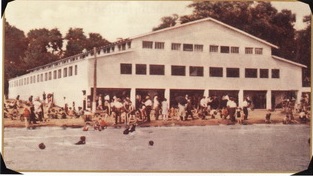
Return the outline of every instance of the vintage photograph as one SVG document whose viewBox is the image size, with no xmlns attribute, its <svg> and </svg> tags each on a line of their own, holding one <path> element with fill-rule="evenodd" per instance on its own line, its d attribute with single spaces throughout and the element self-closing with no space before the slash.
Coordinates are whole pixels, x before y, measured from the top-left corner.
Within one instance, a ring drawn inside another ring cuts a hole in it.
<svg viewBox="0 0 313 176">
<path fill-rule="evenodd" d="M 297 173 L 307 169 L 312 157 L 311 144 L 311 13 L 309 5 L 298 1 L 73 1 L 46 1 L 19 0 L 8 3 L 3 16 L 3 108 L 1 153 L 7 168 L 26 174 L 30 172 L 59 172 L 144 173 L 148 172 L 185 173 Z"/>
</svg>

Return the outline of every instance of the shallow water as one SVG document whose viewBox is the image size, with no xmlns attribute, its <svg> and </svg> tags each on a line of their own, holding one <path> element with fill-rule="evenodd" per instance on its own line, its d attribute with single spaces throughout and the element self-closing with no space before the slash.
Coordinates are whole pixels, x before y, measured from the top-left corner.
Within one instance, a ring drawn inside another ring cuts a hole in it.
<svg viewBox="0 0 313 176">
<path fill-rule="evenodd" d="M 81 128 L 42 127 L 31 130 L 23 128 L 4 128 L 4 146 L 3 157 L 8 168 L 20 171 L 132 171 L 166 171 L 234 172 L 298 172 L 307 169 L 310 161 L 310 145 L 307 141 L 310 137 L 310 126 L 304 125 L 233 125 L 177 127 L 137 127 L 136 131 L 127 135 L 122 134 L 124 129 L 109 128 L 100 132 L 91 130 L 84 132 Z M 80 136 L 86 136 L 86 145 L 73 145 L 80 140 Z M 42 151 L 37 145 L 42 142 L 47 146 Z M 154 140 L 154 146 L 149 145 L 150 140 Z"/>
</svg>

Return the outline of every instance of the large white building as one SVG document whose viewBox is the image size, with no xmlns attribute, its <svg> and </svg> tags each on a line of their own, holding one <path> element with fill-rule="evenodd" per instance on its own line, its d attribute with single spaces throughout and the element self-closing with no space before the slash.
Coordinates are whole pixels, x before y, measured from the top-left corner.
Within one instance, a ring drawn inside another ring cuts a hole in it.
<svg viewBox="0 0 313 176">
<path fill-rule="evenodd" d="M 31 95 L 41 97 L 43 92 L 54 94 L 54 101 L 58 105 L 75 102 L 76 106 L 85 107 L 88 101 L 84 101 L 87 97 L 92 99 L 94 80 L 94 62 L 96 57 L 97 63 L 96 69 L 97 75 L 97 94 L 107 94 L 121 96 L 129 96 L 134 103 L 136 94 L 147 95 L 145 94 L 164 96 L 173 104 L 175 96 L 187 94 L 191 95 L 220 96 L 227 94 L 235 97 L 240 105 L 245 96 L 250 96 L 255 103 L 256 108 L 270 108 L 280 102 L 284 96 L 296 98 L 298 102 L 302 92 L 302 68 L 307 66 L 272 55 L 271 50 L 278 47 L 254 36 L 211 18 L 204 19 L 175 26 L 126 39 L 120 40 L 110 45 L 98 48 L 96 54 L 92 51 L 84 53 L 32 69 L 29 73 L 9 80 L 9 98 L 14 98 L 18 95 L 25 100 Z M 86 91 L 86 97 L 82 93 Z"/>
</svg>

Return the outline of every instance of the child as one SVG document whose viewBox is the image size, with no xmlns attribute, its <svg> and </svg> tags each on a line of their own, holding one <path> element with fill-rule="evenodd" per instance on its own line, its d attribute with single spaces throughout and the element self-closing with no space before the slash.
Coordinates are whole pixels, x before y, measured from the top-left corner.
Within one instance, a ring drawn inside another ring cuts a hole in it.
<svg viewBox="0 0 313 176">
<path fill-rule="evenodd" d="M 169 110 L 167 100 L 165 97 L 164 100 L 163 100 L 161 105 L 162 107 L 161 106 L 162 110 L 162 115 L 163 121 L 167 121 L 168 119 L 168 112 Z"/>
</svg>

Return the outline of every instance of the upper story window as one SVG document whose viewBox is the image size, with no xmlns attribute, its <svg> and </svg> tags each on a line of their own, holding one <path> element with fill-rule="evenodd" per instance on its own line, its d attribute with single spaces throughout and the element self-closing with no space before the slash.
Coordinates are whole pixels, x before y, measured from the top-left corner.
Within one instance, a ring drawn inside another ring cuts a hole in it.
<svg viewBox="0 0 313 176">
<path fill-rule="evenodd" d="M 48 80 L 51 80 L 52 78 L 52 72 L 49 72 L 49 75 Z"/>
<path fill-rule="evenodd" d="M 195 44 L 194 46 L 194 50 L 199 52 L 203 52 L 203 45 Z"/>
<path fill-rule="evenodd" d="M 248 78 L 257 78 L 257 69 L 247 69 L 249 68 L 245 69 L 245 77 Z"/>
<path fill-rule="evenodd" d="M 239 47 L 231 47 L 231 53 L 239 53 Z"/>
<path fill-rule="evenodd" d="M 69 76 L 71 76 L 73 75 L 73 67 L 71 65 L 69 68 L 69 74 L 68 72 Z"/>
<path fill-rule="evenodd" d="M 63 71 L 63 77 L 67 77 L 67 68 L 64 68 Z"/>
<path fill-rule="evenodd" d="M 221 53 L 229 53 L 230 52 L 229 47 L 230 46 L 221 46 Z"/>
<path fill-rule="evenodd" d="M 179 43 L 172 43 L 171 48 L 173 50 L 181 50 L 181 44 Z"/>
<path fill-rule="evenodd" d="M 272 78 L 280 78 L 280 70 L 278 69 L 272 69 Z"/>
<path fill-rule="evenodd" d="M 41 78 L 41 82 L 43 82 L 43 74 L 40 75 Z"/>
<path fill-rule="evenodd" d="M 268 78 L 269 76 L 269 70 L 267 69 L 260 69 L 260 78 Z"/>
<path fill-rule="evenodd" d="M 223 77 L 223 68 L 221 67 L 210 67 L 209 69 L 209 73 L 210 77 Z"/>
<path fill-rule="evenodd" d="M 164 42 L 155 42 L 155 49 L 164 49 Z"/>
<path fill-rule="evenodd" d="M 58 71 L 58 78 L 62 78 L 61 77 L 62 73 L 61 75 L 62 70 L 60 68 Z"/>
<path fill-rule="evenodd" d="M 263 48 L 255 48 L 255 54 L 257 54 L 262 55 L 263 53 Z"/>
<path fill-rule="evenodd" d="M 171 75 L 176 76 L 185 76 L 186 75 L 186 71 L 185 66 L 171 66 Z"/>
<path fill-rule="evenodd" d="M 78 66 L 76 64 L 75 67 L 74 74 L 77 75 L 78 71 Z"/>
<path fill-rule="evenodd" d="M 153 42 L 151 41 L 143 41 L 142 43 L 142 47 L 145 48 L 152 49 L 153 47 Z"/>
<path fill-rule="evenodd" d="M 183 51 L 193 51 L 193 45 L 191 44 L 183 44 Z"/>
<path fill-rule="evenodd" d="M 203 67 L 191 66 L 189 67 L 190 71 L 189 69 L 190 76 L 203 76 Z"/>
<path fill-rule="evenodd" d="M 53 79 L 57 79 L 57 70 L 54 70 L 53 73 Z"/>
<path fill-rule="evenodd" d="M 239 68 L 226 68 L 226 76 L 229 77 L 236 78 L 240 77 L 240 73 Z"/>
<path fill-rule="evenodd" d="M 45 81 L 49 80 L 48 79 L 48 73 L 45 73 Z"/>
<path fill-rule="evenodd" d="M 163 65 L 150 65 L 150 75 L 164 75 L 165 73 L 165 66 Z"/>
<path fill-rule="evenodd" d="M 120 66 L 120 73 L 123 74 L 132 74 L 132 64 L 125 64 L 121 63 Z"/>
<path fill-rule="evenodd" d="M 210 45 L 209 50 L 211 52 L 218 52 L 218 46 L 216 45 Z"/>
<path fill-rule="evenodd" d="M 147 68 L 145 64 L 136 64 L 136 74 L 139 75 L 146 75 L 147 74 L 147 70 L 146 72 Z"/>
<path fill-rule="evenodd" d="M 37 82 L 40 82 L 40 75 L 38 73 L 37 78 Z"/>
<path fill-rule="evenodd" d="M 245 54 L 253 54 L 253 48 L 250 47 L 246 47 L 245 50 Z"/>
</svg>

